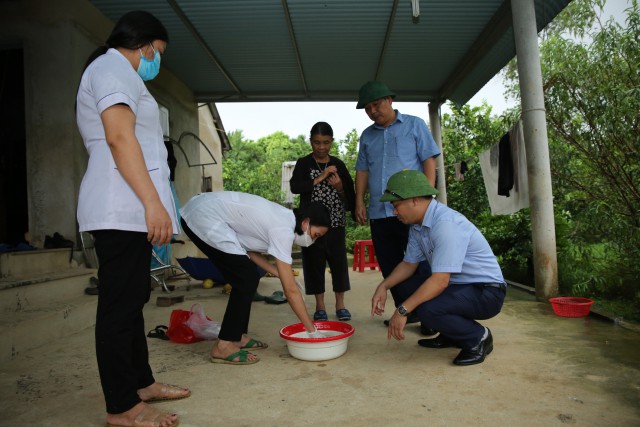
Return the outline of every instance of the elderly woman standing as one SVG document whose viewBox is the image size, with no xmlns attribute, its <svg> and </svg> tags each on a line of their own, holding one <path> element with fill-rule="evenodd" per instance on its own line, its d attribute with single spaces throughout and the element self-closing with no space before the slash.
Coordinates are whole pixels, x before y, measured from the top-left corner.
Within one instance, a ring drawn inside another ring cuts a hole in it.
<svg viewBox="0 0 640 427">
<path fill-rule="evenodd" d="M 345 239 L 346 211 L 353 211 L 355 202 L 354 183 L 344 163 L 339 159 L 329 154 L 333 141 L 333 130 L 327 122 L 318 122 L 311 128 L 310 137 L 312 153 L 297 160 L 290 182 L 291 192 L 300 195 L 300 207 L 303 208 L 313 202 L 321 202 L 329 210 L 332 225 L 326 235 L 318 239 L 312 247 L 302 248 L 302 257 L 306 294 L 315 295 L 316 305 L 314 321 L 328 321 L 324 298 L 325 288 L 325 270 L 327 262 L 331 271 L 333 289 L 336 301 L 336 317 L 342 321 L 351 320 L 351 314 L 345 305 L 344 298 L 345 292 L 350 290 Z"/>
<path fill-rule="evenodd" d="M 103 47 L 98 48 L 88 59 L 77 93 L 77 123 L 89 156 L 88 167 L 81 184 L 77 215 L 80 231 L 89 231 L 93 234 L 99 263 L 99 291 L 95 334 L 97 362 L 106 405 L 108 426 L 141 426 L 164 427 L 179 425 L 177 415 L 156 410 L 147 403 L 158 401 L 180 399 L 191 395 L 188 389 L 156 382 L 149 364 L 142 307 L 150 298 L 149 270 L 152 244 L 167 244 L 179 226 L 169 183 L 169 171 L 157 103 L 143 83 L 158 75 L 161 57 L 167 48 L 168 38 L 166 28 L 152 15 L 141 10 L 122 15 Z"/>
</svg>

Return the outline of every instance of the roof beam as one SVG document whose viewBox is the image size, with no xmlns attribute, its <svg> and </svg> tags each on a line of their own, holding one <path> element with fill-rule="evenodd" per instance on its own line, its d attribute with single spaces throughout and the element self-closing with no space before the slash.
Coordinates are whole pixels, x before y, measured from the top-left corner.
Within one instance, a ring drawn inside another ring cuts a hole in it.
<svg viewBox="0 0 640 427">
<path fill-rule="evenodd" d="M 505 0 L 485 27 L 463 58 L 454 71 L 450 74 L 450 78 L 442 85 L 439 96 L 440 100 L 447 100 L 455 90 L 460 83 L 470 75 L 483 57 L 490 51 L 492 47 L 505 33 L 512 25 L 511 1 Z"/>
<path fill-rule="evenodd" d="M 229 84 L 238 95 L 242 96 L 242 91 L 217 58 L 209 46 L 180 7 L 175 0 L 167 0 L 167 1 L 185 26 L 192 34 L 197 42 L 204 50 L 207 55 L 222 74 Z"/>
<path fill-rule="evenodd" d="M 395 18 L 399 1 L 400 0 L 394 0 L 390 14 L 388 23 L 383 42 L 383 45 L 378 59 L 378 63 L 374 77 L 374 80 L 378 80 L 384 64 L 384 57 L 387 49 Z"/>
<path fill-rule="evenodd" d="M 244 92 L 241 96 L 230 92 L 200 92 L 194 93 L 194 99 L 198 102 L 206 103 L 211 102 L 219 103 L 226 102 L 285 102 L 289 101 L 298 102 L 302 102 L 312 100 L 315 102 L 345 102 L 346 99 L 350 102 L 358 96 L 352 91 L 314 91 L 312 90 L 306 93 L 301 91 L 281 91 L 274 93 L 266 91 Z M 417 91 L 395 91 L 399 98 L 407 102 L 422 102 L 437 99 L 437 93 L 415 90 Z"/>
<path fill-rule="evenodd" d="M 294 50 L 298 70 L 305 95 L 308 96 L 308 87 L 306 81 L 305 75 L 301 60 L 300 53 L 297 43 L 295 33 L 293 27 L 287 0 L 281 0 L 289 33 L 291 40 L 292 46 Z"/>
</svg>

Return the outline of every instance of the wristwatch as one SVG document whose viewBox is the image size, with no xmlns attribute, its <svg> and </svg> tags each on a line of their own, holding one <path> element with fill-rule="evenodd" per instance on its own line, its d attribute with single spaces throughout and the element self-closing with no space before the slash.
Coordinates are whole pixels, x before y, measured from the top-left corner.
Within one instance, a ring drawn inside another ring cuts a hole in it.
<svg viewBox="0 0 640 427">
<path fill-rule="evenodd" d="M 403 306 L 405 305 L 401 305 L 399 306 L 398 306 L 397 310 L 400 315 L 406 317 L 408 316 L 410 312 Z"/>
</svg>

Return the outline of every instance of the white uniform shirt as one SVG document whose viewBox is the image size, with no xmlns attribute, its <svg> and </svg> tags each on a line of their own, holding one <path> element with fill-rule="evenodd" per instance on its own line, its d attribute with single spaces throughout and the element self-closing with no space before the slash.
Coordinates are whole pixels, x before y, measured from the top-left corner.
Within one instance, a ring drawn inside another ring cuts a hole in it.
<svg viewBox="0 0 640 427">
<path fill-rule="evenodd" d="M 179 233 L 177 214 L 169 184 L 169 170 L 160 121 L 158 105 L 130 63 L 121 53 L 114 49 L 109 49 L 106 53 L 93 61 L 83 74 L 77 96 L 77 123 L 89 156 L 88 166 L 80 187 L 77 216 L 80 231 L 107 229 L 146 232 L 145 210 L 140 200 L 119 172 L 107 143 L 100 115 L 105 109 L 120 103 L 128 105 L 136 116 L 135 133 L 141 148 L 148 171 L 163 204 L 172 219 L 173 233 Z"/>
<path fill-rule="evenodd" d="M 209 245 L 225 253 L 243 255 L 249 251 L 267 253 L 288 264 L 292 263 L 291 251 L 294 239 L 295 217 L 292 211 L 282 206 L 255 195 L 237 192 L 223 192 L 203 193 L 195 196 L 180 209 L 180 214 L 194 234 Z"/>
</svg>

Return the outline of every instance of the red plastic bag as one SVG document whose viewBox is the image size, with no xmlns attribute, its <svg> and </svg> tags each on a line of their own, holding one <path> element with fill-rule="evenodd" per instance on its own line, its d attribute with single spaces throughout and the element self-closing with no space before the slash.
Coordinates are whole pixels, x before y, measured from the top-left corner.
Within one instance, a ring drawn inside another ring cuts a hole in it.
<svg viewBox="0 0 640 427">
<path fill-rule="evenodd" d="M 197 337 L 192 329 L 185 324 L 189 319 L 193 313 L 193 311 L 177 309 L 172 311 L 170 318 L 169 326 L 166 334 L 170 339 L 172 341 L 178 343 L 192 343 L 202 341 L 202 339 Z"/>
</svg>

